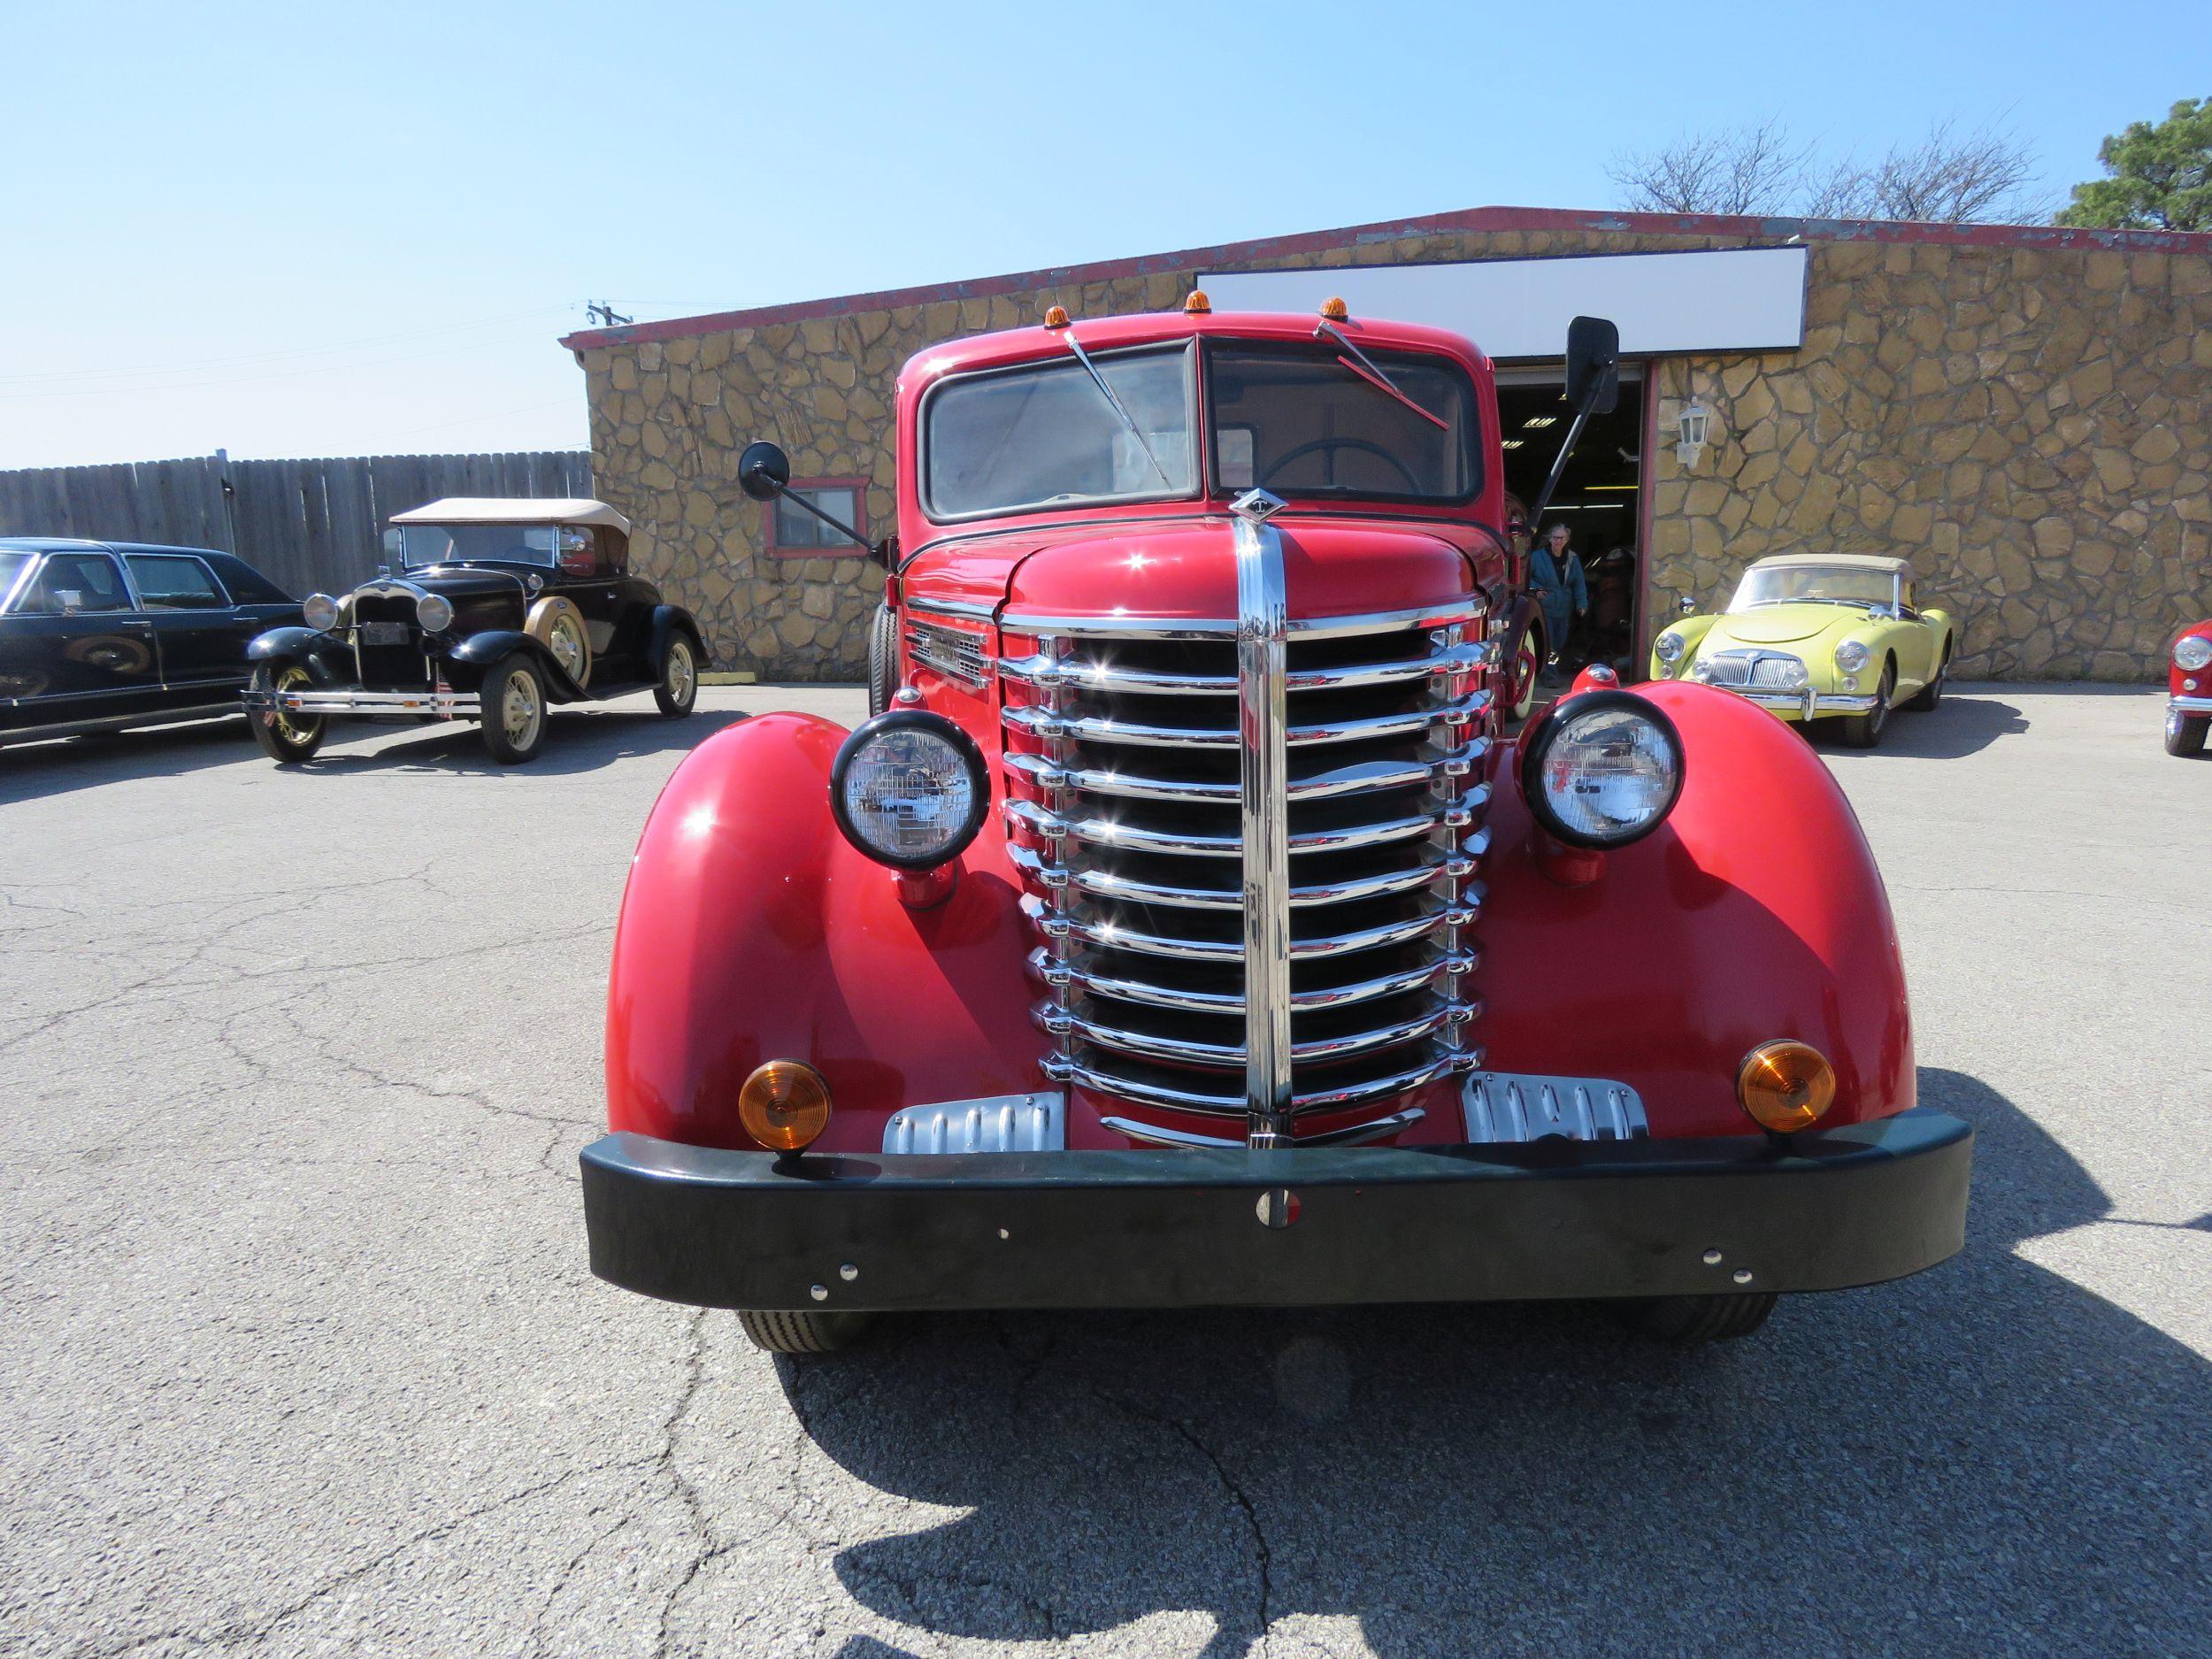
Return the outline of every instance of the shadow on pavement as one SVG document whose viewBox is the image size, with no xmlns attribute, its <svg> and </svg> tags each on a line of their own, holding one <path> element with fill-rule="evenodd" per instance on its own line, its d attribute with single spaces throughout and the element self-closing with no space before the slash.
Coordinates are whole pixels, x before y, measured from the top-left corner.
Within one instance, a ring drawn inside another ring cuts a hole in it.
<svg viewBox="0 0 2212 1659">
<path fill-rule="evenodd" d="M 1992 695 L 1947 695 L 1935 710 L 1923 712 L 1902 709 L 1893 710 L 1874 750 L 1855 750 L 1842 743 L 1830 720 L 1813 723 L 1812 736 L 1819 749 L 1841 755 L 1895 756 L 1924 758 L 1956 758 L 1975 753 L 2004 737 L 2026 733 L 2031 724 L 2017 706 Z"/>
<path fill-rule="evenodd" d="M 2105 1218 L 2109 1202 L 2078 1164 L 2016 1107 L 1970 1076 L 1924 1070 L 1921 1100 L 1969 1118 L 1980 1135 L 1967 1250 L 1934 1271 L 1893 1286 L 1786 1302 L 1763 1333 L 1735 1346 L 1683 1352 L 1628 1341 L 1598 1310 L 1540 1306 L 967 1317 L 912 1320 L 876 1349 L 780 1367 L 787 1395 L 818 1446 L 856 1479 L 899 1496 L 970 1511 L 937 1527 L 844 1547 L 835 1570 L 857 1601 L 902 1626 L 973 1639 L 1031 1641 L 1116 1629 L 1164 1609 L 1203 1609 L 1217 1623 L 1204 1659 L 1245 1654 L 1275 1622 L 1305 1614 L 1352 1618 L 1378 1654 L 2030 1652 L 2116 1654 L 2203 1651 L 2212 1525 L 2203 1482 L 2212 1365 L 2130 1313 L 2013 1254 L 2016 1242 Z M 856 1636 L 844 1659 L 896 1651 Z"/>
<path fill-rule="evenodd" d="M 162 726 L 43 741 L 0 749 L 0 804 L 30 800 L 147 776 L 180 773 L 260 757 L 242 716 Z"/>
</svg>

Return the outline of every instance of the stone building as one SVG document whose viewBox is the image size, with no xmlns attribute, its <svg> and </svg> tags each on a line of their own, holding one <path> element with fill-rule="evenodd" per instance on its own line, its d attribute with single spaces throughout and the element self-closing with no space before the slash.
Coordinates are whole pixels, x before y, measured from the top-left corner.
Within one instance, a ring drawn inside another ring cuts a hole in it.
<svg viewBox="0 0 2212 1659">
<path fill-rule="evenodd" d="M 746 500 L 733 481 L 742 445 L 769 436 L 790 451 L 795 480 L 875 536 L 893 522 L 892 384 L 908 356 L 947 336 L 1033 323 L 1055 303 L 1078 316 L 1171 307 L 1204 285 L 1220 309 L 1307 309 L 1335 293 L 1363 311 L 1462 327 L 1500 362 L 1510 481 L 1529 494 L 1549 459 L 1564 316 L 1578 309 L 1620 318 L 1627 373 L 1614 426 L 1586 438 L 1562 502 L 1586 549 L 1633 548 L 1632 644 L 1640 650 L 1683 597 L 1717 605 L 1749 559 L 1793 548 L 1897 553 L 1914 559 L 1924 598 L 1962 618 L 1964 677 L 2138 680 L 2155 675 L 2176 628 L 2212 611 L 2212 235 L 1486 209 L 1394 223 L 576 334 L 564 341 L 585 369 L 598 492 L 633 518 L 634 562 L 700 615 L 720 665 L 780 680 L 856 679 L 880 571 Z M 1692 400 L 1711 418 L 1701 449 L 1678 449 L 1681 411 Z"/>
</svg>

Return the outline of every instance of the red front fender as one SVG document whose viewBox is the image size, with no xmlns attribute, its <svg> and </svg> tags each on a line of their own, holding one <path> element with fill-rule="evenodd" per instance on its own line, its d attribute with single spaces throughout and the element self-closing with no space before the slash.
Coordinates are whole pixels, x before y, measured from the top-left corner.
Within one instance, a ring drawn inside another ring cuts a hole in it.
<svg viewBox="0 0 2212 1659">
<path fill-rule="evenodd" d="M 995 814 L 965 855 L 954 895 L 938 908 L 916 912 L 900 902 L 892 874 L 855 852 L 834 827 L 828 807 L 828 770 L 846 729 L 813 716 L 766 714 L 719 733 L 684 760 L 656 803 L 634 856 L 616 936 L 608 1003 L 606 1066 L 610 1127 L 704 1146 L 751 1148 L 736 1118 L 737 1090 L 754 1068 L 770 1058 L 802 1059 L 823 1072 L 837 1108 L 824 1149 L 876 1152 L 881 1146 L 884 1115 L 906 1103 L 973 1098 L 1037 1089 L 1041 1039 L 1028 1018 L 1027 922 L 1018 910 Z"/>
<path fill-rule="evenodd" d="M 1855 815 L 1825 765 L 1798 733 L 1766 711 L 1726 692 L 1693 684 L 1662 681 L 1636 688 L 1673 718 L 1686 750 L 1685 788 L 1668 822 L 1645 841 L 1608 856 L 1596 881 L 1564 887 L 1544 873 L 1509 754 L 1495 781 L 1478 983 L 1487 1010 L 1475 1029 L 1494 1070 L 1617 1079 L 1638 1088 L 1658 1137 L 1743 1133 L 1747 1124 L 1732 1092 L 1736 1066 L 1761 1041 L 1791 1037 L 1812 1043 L 1836 1064 L 1839 1094 L 1829 1124 L 1886 1116 L 1915 1104 L 1915 1069 L 1901 961 L 1885 889 Z"/>
</svg>

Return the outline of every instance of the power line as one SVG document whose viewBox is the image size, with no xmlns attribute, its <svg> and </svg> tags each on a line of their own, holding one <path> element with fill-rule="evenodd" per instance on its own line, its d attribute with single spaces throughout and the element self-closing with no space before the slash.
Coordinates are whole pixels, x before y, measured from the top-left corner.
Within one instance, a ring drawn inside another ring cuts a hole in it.
<svg viewBox="0 0 2212 1659">
<path fill-rule="evenodd" d="M 588 303 L 586 309 L 588 318 L 607 327 L 631 325 L 634 320 L 632 317 L 620 315 L 614 311 L 610 305 L 599 303 Z"/>
</svg>

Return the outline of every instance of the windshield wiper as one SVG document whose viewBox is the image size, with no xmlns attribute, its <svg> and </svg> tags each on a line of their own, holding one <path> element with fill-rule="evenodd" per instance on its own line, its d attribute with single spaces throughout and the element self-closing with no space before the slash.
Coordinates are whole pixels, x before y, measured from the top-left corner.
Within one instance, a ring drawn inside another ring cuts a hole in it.
<svg viewBox="0 0 2212 1659">
<path fill-rule="evenodd" d="M 1130 434 L 1137 442 L 1171 492 L 1178 488 L 1156 454 L 1142 431 L 1071 331 L 1065 334 L 1066 342 L 1094 385 Z"/>
<path fill-rule="evenodd" d="M 1414 400 L 1394 383 L 1382 370 L 1369 358 L 1354 342 L 1326 319 L 1316 328 L 1316 337 L 1331 339 L 1350 354 L 1349 357 L 1340 356 L 1337 361 L 1352 373 L 1441 429 L 1448 431 L 1448 423 Z"/>
</svg>

